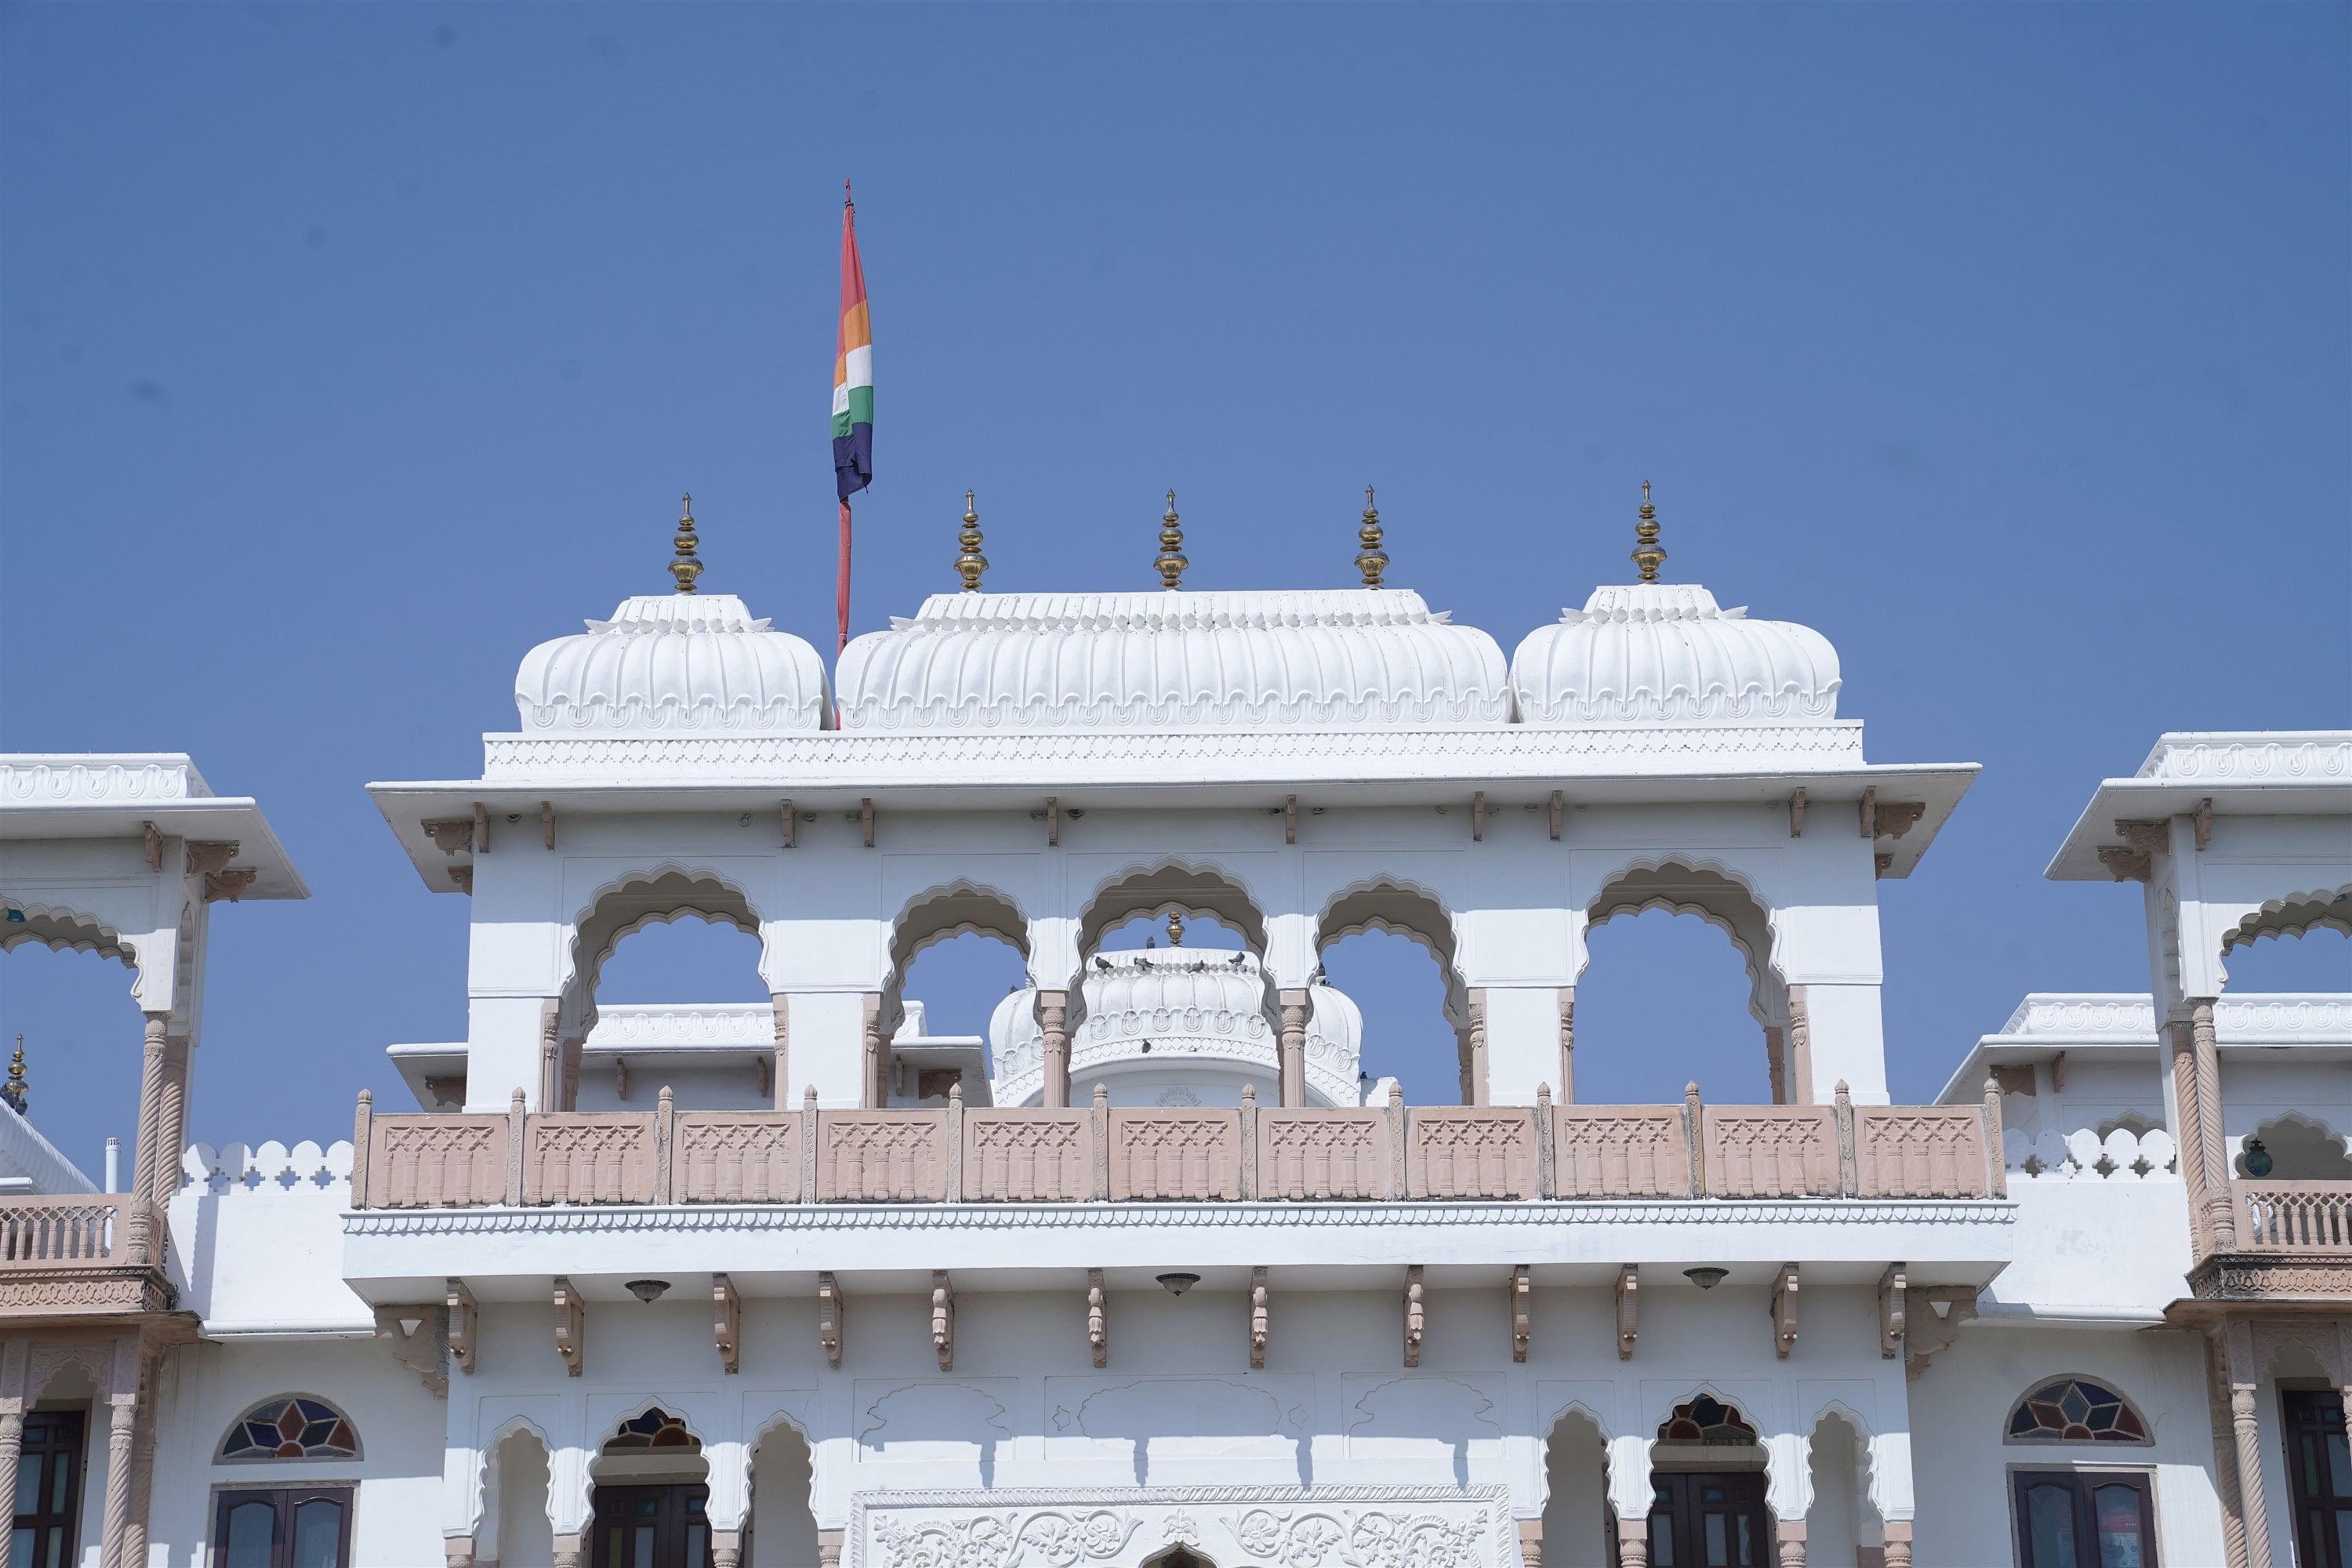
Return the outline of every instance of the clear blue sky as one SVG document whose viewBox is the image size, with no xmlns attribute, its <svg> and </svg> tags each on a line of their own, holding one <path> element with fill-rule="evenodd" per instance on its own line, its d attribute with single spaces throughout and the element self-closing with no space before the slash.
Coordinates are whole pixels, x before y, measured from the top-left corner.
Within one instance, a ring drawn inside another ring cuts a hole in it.
<svg viewBox="0 0 2352 1568">
<path fill-rule="evenodd" d="M 1603 580 L 1622 581 L 1640 481 L 1655 481 L 1674 576 L 1832 637 L 1874 760 L 1981 762 L 1987 770 L 1917 877 L 1884 887 L 1893 1083 L 1919 1097 L 2029 989 L 2144 986 L 2137 889 L 2044 884 L 2039 871 L 2099 776 L 2130 771 L 2160 730 L 2339 725 L 2352 719 L 2352 11 L 2344 6 L 460 7 L 7 5 L 0 16 L 0 746 L 190 751 L 219 791 L 260 796 L 317 897 L 221 911 L 192 1133 L 211 1140 L 345 1136 L 357 1087 L 392 1088 L 383 1044 L 462 1037 L 465 900 L 425 893 L 360 786 L 478 773 L 479 732 L 513 727 L 510 674 L 526 647 L 660 588 L 678 492 L 694 490 L 713 588 L 819 641 L 831 625 L 833 511 L 826 429 L 841 178 L 856 176 L 877 348 L 877 484 L 860 510 L 859 627 L 948 587 L 962 490 L 978 489 L 994 588 L 1146 587 L 1162 489 L 1179 489 L 1195 586 L 1344 584 L 1362 484 L 1378 482 L 1398 583 L 1512 643 Z M 1763 1067 L 1731 952 L 1711 930 L 1656 916 L 1603 931 L 1579 1007 L 1583 1094 L 1761 1093 Z M 137 1028 L 118 969 L 22 949 L 0 967 L 0 1031 L 28 1034 L 40 1121 L 83 1162 L 131 1121 Z M 1372 1065 L 1437 1098 L 1451 1079 L 1426 965 L 1382 963 L 1376 944 L 1332 963 L 1375 1012 Z M 701 927 L 616 956 L 612 996 L 740 992 L 696 956 Z M 1004 968 L 948 953 L 919 975 L 950 1024 L 976 1028 Z M 2342 942 L 2259 953 L 2242 984 L 2346 984 Z"/>
</svg>

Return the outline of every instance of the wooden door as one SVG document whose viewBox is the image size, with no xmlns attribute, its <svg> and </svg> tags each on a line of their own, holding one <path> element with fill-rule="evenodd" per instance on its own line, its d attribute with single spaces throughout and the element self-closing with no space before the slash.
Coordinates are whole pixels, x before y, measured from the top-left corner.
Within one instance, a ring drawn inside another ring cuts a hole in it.
<svg viewBox="0 0 2352 1568">
<path fill-rule="evenodd" d="M 710 1533 L 707 1516 L 708 1485 L 600 1486 L 594 1489 L 590 1568 L 712 1568 Z"/>
<path fill-rule="evenodd" d="M 1770 1557 L 1763 1473 L 1747 1472 L 1664 1472 L 1654 1474 L 1654 1503 L 1649 1518 L 1650 1568 L 1769 1568 Z"/>
<path fill-rule="evenodd" d="M 2143 1472 L 2057 1470 L 2016 1472 L 2014 1485 L 2021 1568 L 2158 1568 L 2149 1476 Z"/>
<path fill-rule="evenodd" d="M 2281 1395 L 2299 1568 L 2352 1568 L 2352 1451 L 2348 1451 L 2347 1414 L 2342 1394 L 2333 1391 L 2286 1390 Z"/>
</svg>

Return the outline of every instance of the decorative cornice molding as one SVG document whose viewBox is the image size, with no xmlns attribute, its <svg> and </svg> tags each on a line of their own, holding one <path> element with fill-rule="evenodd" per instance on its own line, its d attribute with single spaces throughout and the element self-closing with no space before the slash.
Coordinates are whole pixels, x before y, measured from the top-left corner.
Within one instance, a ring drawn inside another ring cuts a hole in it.
<svg viewBox="0 0 2352 1568">
<path fill-rule="evenodd" d="M 65 756 L 18 756 L 0 763 L 0 804 L 34 805 L 111 805 L 146 801 L 209 798 L 212 793 L 185 756 L 169 760 L 131 758 L 100 763 L 85 757 Z"/>
<path fill-rule="evenodd" d="M 2332 782 L 2352 777 L 2352 735 L 2339 731 L 2261 740 L 2206 741 L 2185 736 L 2159 742 L 2134 776 L 2144 779 L 2240 782 Z"/>
<path fill-rule="evenodd" d="M 2158 1021 L 2152 997 L 2134 994 L 2027 995 L 1999 1031 L 1999 1037 L 2064 1036 L 2114 1036 L 2150 1044 L 2156 1043 Z M 2250 1037 L 2284 1036 L 2352 1038 L 2352 994 L 2277 994 L 2221 998 L 2215 1011 L 2216 1031 L 2224 1045 Z"/>
</svg>

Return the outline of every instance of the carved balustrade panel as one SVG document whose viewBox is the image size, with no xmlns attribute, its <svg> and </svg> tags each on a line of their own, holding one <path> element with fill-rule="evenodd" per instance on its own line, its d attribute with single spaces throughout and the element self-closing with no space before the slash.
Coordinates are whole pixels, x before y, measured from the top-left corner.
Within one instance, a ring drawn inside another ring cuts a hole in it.
<svg viewBox="0 0 2352 1568">
<path fill-rule="evenodd" d="M 1621 1107 L 1563 1105 L 1555 1108 L 1556 1193 L 1559 1198 L 1684 1198 L 1690 1195 L 1692 1173 L 1684 1109 L 1681 1105 Z"/>
<path fill-rule="evenodd" d="M 51 1195 L 28 1195 L 0 1200 L 0 1272 L 53 1268 L 65 1264 L 119 1265 L 128 1262 L 130 1226 L 124 1206 L 128 1195 L 73 1194 Z"/>
<path fill-rule="evenodd" d="M 651 1203 L 655 1196 L 656 1117 L 654 1113 L 565 1113 L 533 1114 L 526 1120 L 524 1163 L 524 1201 L 528 1204 L 603 1204 Z"/>
<path fill-rule="evenodd" d="M 1294 1200 L 1386 1200 L 1402 1195 L 1393 1170 L 1395 1158 L 1386 1114 L 1376 1109 L 1267 1109 L 1256 1111 L 1256 1195 L 1261 1198 Z"/>
<path fill-rule="evenodd" d="M 2232 1181 L 2232 1190 L 2242 1221 L 2239 1251 L 2352 1258 L 2352 1182 Z"/>
<path fill-rule="evenodd" d="M 509 1145 L 509 1119 L 496 1115 L 387 1114 L 370 1121 L 365 1193 L 355 1196 L 355 1206 L 373 1208 L 440 1208 L 499 1204 L 504 1201 Z"/>
<path fill-rule="evenodd" d="M 742 1112 L 691 1111 L 677 1113 L 672 1157 L 674 1199 L 682 1203 L 796 1203 L 802 1201 L 800 1115 L 793 1112 Z"/>
<path fill-rule="evenodd" d="M 1417 1198 L 1460 1199 L 1527 1199 L 1538 1195 L 1537 1131 L 1532 1109 L 1443 1107 L 1412 1109 L 1408 1114 L 1408 1195 Z"/>
<path fill-rule="evenodd" d="M 1093 1196 L 1093 1142 L 1090 1111 L 1084 1110 L 976 1110 L 964 1112 L 963 1196 L 982 1201 L 1084 1201 Z"/>
<path fill-rule="evenodd" d="M 1834 1113 L 1828 1106 L 1745 1107 L 1733 1109 L 1710 1106 L 1704 1110 L 1705 1166 L 1708 1194 L 1719 1197 L 1785 1197 L 1837 1194 L 1840 1184 L 1839 1157 Z"/>
<path fill-rule="evenodd" d="M 818 1138 L 818 1196 L 821 1201 L 944 1201 L 947 1192 L 947 1110 L 843 1110 L 820 1113 Z"/>
<path fill-rule="evenodd" d="M 1924 1199 L 1990 1196 L 1982 1112 L 1976 1107 L 1861 1107 L 1854 1108 L 1856 1153 L 1859 1196 Z"/>
<path fill-rule="evenodd" d="M 1115 1200 L 1232 1200 L 1239 1197 L 1242 1167 L 1239 1110 L 1113 1110 L 1109 1111 L 1109 1196 Z"/>
</svg>

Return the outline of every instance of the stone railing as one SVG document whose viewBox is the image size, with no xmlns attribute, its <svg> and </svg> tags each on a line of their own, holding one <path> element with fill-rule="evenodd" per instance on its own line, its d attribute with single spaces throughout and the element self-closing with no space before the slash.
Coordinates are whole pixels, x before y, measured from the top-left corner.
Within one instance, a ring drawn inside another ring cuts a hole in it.
<svg viewBox="0 0 2352 1568">
<path fill-rule="evenodd" d="M 128 1194 L 73 1194 L 59 1195 L 31 1195 L 0 1200 L 0 1271 L 53 1270 L 62 1266 L 121 1267 L 131 1263 L 131 1229 L 126 1209 Z"/>
<path fill-rule="evenodd" d="M 1693 1089 L 1679 1106 L 1520 1106 L 1385 1108 L 1261 1109 L 1249 1093 L 1239 1109 L 1112 1109 L 1099 1086 L 1091 1108 L 967 1110 L 956 1096 L 944 1110 L 818 1110 L 812 1092 L 799 1111 L 678 1111 L 665 1088 L 654 1111 L 528 1114 L 518 1096 L 507 1115 L 376 1114 L 363 1096 L 354 1136 L 353 1203 L 363 1209 L 480 1205 L 930 1202 L 1534 1200 L 1822 1198 L 1982 1198 L 2006 1195 L 1994 1108 L 1815 1106 L 1706 1107 Z"/>
<path fill-rule="evenodd" d="M 2352 1258 L 2352 1182 L 2241 1181 L 2230 1184 L 2242 1223 L 2239 1251 Z"/>
</svg>

